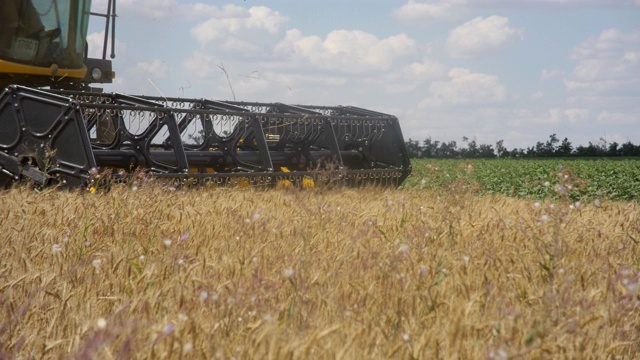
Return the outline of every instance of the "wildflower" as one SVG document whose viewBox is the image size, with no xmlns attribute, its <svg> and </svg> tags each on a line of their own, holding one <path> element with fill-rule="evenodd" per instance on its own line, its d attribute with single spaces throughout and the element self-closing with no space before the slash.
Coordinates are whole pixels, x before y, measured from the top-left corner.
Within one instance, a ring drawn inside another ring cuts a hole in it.
<svg viewBox="0 0 640 360">
<path fill-rule="evenodd" d="M 189 233 L 185 233 L 181 235 L 179 239 L 179 241 L 182 241 L 180 242 L 187 240 L 189 236 Z"/>
<path fill-rule="evenodd" d="M 496 350 L 494 349 L 489 350 L 487 358 L 490 359 L 502 360 L 503 359 L 508 359 L 508 355 L 507 351 L 503 348 L 501 348 Z"/>
<path fill-rule="evenodd" d="M 209 297 L 209 293 L 205 290 L 201 290 L 199 294 L 199 298 L 201 302 L 205 302 L 208 298 Z"/>
<path fill-rule="evenodd" d="M 191 342 L 188 342 L 184 344 L 183 349 L 183 353 L 188 353 L 192 351 L 193 347 L 193 346 Z"/>
<path fill-rule="evenodd" d="M 545 214 L 541 216 L 540 221 L 544 223 L 548 222 L 549 220 L 549 216 Z"/>
<path fill-rule="evenodd" d="M 593 203 L 595 205 L 593 206 L 600 207 L 601 205 L 601 203 L 599 199 L 595 199 Z"/>
<path fill-rule="evenodd" d="M 54 254 L 56 253 L 60 253 L 62 250 L 62 246 L 59 244 L 54 244 L 51 249 Z"/>
<path fill-rule="evenodd" d="M 102 260 L 100 259 L 94 259 L 92 262 L 92 266 L 94 267 L 96 272 L 99 272 L 100 267 L 102 263 Z"/>
<path fill-rule="evenodd" d="M 96 192 L 96 188 L 92 186 L 92 187 L 89 188 L 89 192 L 91 193 L 95 193 Z"/>
<path fill-rule="evenodd" d="M 164 246 L 166 247 L 170 247 L 172 243 L 172 240 L 168 239 L 165 239 L 163 242 Z"/>
<path fill-rule="evenodd" d="M 635 295 L 638 294 L 638 293 L 640 289 L 640 285 L 637 280 L 633 281 L 628 279 L 624 279 L 622 282 L 626 289 L 628 293 Z"/>
<path fill-rule="evenodd" d="M 97 319 L 97 323 L 96 324 L 99 329 L 105 329 L 107 324 L 106 320 L 103 318 L 101 317 Z"/>
<path fill-rule="evenodd" d="M 419 268 L 419 273 L 421 276 L 425 276 L 427 274 L 427 270 L 428 270 L 426 266 L 422 265 L 420 265 Z"/>
<path fill-rule="evenodd" d="M 139 259 L 141 262 L 145 260 L 145 256 L 144 255 L 140 255 Z"/>
<path fill-rule="evenodd" d="M 405 243 L 401 243 L 399 247 L 399 252 L 403 254 L 405 257 L 408 254 L 409 250 L 409 245 Z"/>
<path fill-rule="evenodd" d="M 539 202 L 535 202 L 533 206 L 534 206 L 535 209 L 539 209 L 541 205 Z"/>
<path fill-rule="evenodd" d="M 407 333 L 403 333 L 402 336 L 403 341 L 405 342 L 409 342 L 410 338 L 410 335 Z"/>
<path fill-rule="evenodd" d="M 163 330 L 163 334 L 166 336 L 168 336 L 170 335 L 174 332 L 175 328 L 175 326 L 173 323 L 169 323 L 168 326 L 167 324 Z"/>
<path fill-rule="evenodd" d="M 184 321 L 188 320 L 188 318 L 185 314 L 181 313 L 180 314 L 179 312 L 178 317 L 179 320 L 184 322 Z"/>
<path fill-rule="evenodd" d="M 465 264 L 466 265 L 467 265 L 470 259 L 470 257 L 465 255 L 464 257 L 463 255 L 463 260 Z"/>
<path fill-rule="evenodd" d="M 181 258 L 177 260 L 177 264 L 180 266 L 182 266 L 186 263 L 185 262 L 183 258 Z"/>
<path fill-rule="evenodd" d="M 546 187 L 549 187 L 550 186 L 550 182 L 548 181 L 546 181 L 542 184 Z"/>
<path fill-rule="evenodd" d="M 295 273 L 294 269 L 290 267 L 289 267 L 285 269 L 284 269 L 283 273 L 284 277 L 288 279 L 292 277 Z"/>
</svg>

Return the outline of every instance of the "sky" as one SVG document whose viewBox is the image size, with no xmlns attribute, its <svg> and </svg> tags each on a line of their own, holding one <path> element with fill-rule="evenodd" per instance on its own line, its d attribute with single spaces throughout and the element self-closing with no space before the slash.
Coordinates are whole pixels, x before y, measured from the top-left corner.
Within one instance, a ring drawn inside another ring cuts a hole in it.
<svg viewBox="0 0 640 360">
<path fill-rule="evenodd" d="M 405 139 L 453 141 L 464 147 L 463 136 L 480 144 L 494 144 L 500 139 L 508 149 L 530 147 L 554 134 L 560 139 L 567 137 L 575 146 L 616 142 L 640 144 L 640 0 L 243 0 L 227 1 L 149 0 L 118 0 L 114 68 L 117 77 L 114 83 L 104 86 L 105 91 L 133 94 L 316 105 L 352 105 L 398 116 Z M 90 23 L 89 50 L 91 56 L 101 56 L 105 21 L 95 16 Z M 106 0 L 93 0 L 92 11 L 104 11 Z"/>
</svg>

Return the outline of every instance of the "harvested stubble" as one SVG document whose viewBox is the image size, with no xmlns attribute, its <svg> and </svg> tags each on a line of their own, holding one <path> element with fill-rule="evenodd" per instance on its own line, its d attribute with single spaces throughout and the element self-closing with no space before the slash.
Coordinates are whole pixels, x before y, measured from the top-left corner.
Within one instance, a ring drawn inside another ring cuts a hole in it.
<svg viewBox="0 0 640 360">
<path fill-rule="evenodd" d="M 23 187 L 0 193 L 0 264 L 0 357 L 33 358 L 265 358 L 269 359 L 342 358 L 544 358 L 635 357 L 639 348 L 639 309 L 638 240 L 640 236 L 640 210 L 636 203 L 571 204 L 559 201 L 540 204 L 511 198 L 478 196 L 460 189 L 444 192 L 392 191 L 376 189 L 341 189 L 330 191 L 255 191 L 243 189 L 207 189 L 176 191 L 150 186 L 135 190 L 122 186 L 105 193 L 82 193 L 46 190 L 40 194 Z"/>
</svg>

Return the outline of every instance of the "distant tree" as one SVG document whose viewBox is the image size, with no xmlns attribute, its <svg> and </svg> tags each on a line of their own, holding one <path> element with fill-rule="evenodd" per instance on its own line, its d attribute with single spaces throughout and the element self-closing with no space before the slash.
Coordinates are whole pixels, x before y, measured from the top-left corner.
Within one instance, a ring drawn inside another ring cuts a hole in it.
<svg viewBox="0 0 640 360">
<path fill-rule="evenodd" d="M 525 150 L 521 148 L 514 148 L 509 152 L 509 156 L 513 158 L 521 158 L 525 157 Z"/>
<path fill-rule="evenodd" d="M 475 158 L 479 157 L 480 152 L 477 143 L 475 139 L 467 142 L 467 146 L 465 154 L 465 157 L 470 158 Z"/>
<path fill-rule="evenodd" d="M 572 155 L 573 151 L 573 147 L 571 142 L 565 137 L 562 142 L 560 146 L 555 150 L 557 156 L 564 156 L 566 157 Z"/>
<path fill-rule="evenodd" d="M 497 157 L 504 158 L 508 157 L 510 155 L 508 150 L 507 149 L 504 145 L 504 140 L 498 140 L 496 143 L 496 153 Z"/>
<path fill-rule="evenodd" d="M 557 144 L 560 142 L 555 133 L 549 136 L 549 140 L 545 143 L 543 151 L 543 156 L 551 156 L 555 155 L 556 151 Z"/>
<path fill-rule="evenodd" d="M 579 145 L 581 146 L 576 147 L 576 155 L 580 157 L 595 157 L 604 155 L 605 153 L 602 149 L 602 148 L 597 145 L 596 145 L 589 141 L 589 145 L 585 147 L 586 146 Z"/>
<path fill-rule="evenodd" d="M 535 147 L 528 147 L 525 152 L 524 155 L 526 157 L 535 157 L 537 153 Z M 540 142 L 537 143 L 541 144 Z"/>
<path fill-rule="evenodd" d="M 443 158 L 453 158 L 457 157 L 458 153 L 457 149 L 457 145 L 455 141 L 451 141 L 449 142 L 441 142 L 440 145 L 437 150 L 438 154 L 438 157 Z"/>
<path fill-rule="evenodd" d="M 515 148 L 510 151 L 505 147 L 503 140 L 498 140 L 494 146 L 487 144 L 478 144 L 476 140 L 471 140 L 465 136 L 461 138 L 466 147 L 458 147 L 457 141 L 442 141 L 434 140 L 430 137 L 426 138 L 421 146 L 419 141 L 410 139 L 405 143 L 409 156 L 413 158 L 427 157 L 432 158 L 493 158 L 497 157 L 504 158 L 524 158 L 562 156 L 594 157 L 603 156 L 640 156 L 640 145 L 636 145 L 628 141 L 621 145 L 616 142 L 609 143 L 603 138 L 596 144 L 591 142 L 586 146 L 581 145 L 574 148 L 571 142 L 565 137 L 561 142 L 555 134 L 551 134 L 546 142 L 539 141 L 533 146 L 525 148 Z"/>
<path fill-rule="evenodd" d="M 414 158 L 418 158 L 422 157 L 422 150 L 420 146 L 419 141 L 415 140 L 415 141 L 410 138 L 405 144 L 407 151 L 409 157 Z"/>
<path fill-rule="evenodd" d="M 492 145 L 485 144 L 481 144 L 478 148 L 478 157 L 483 158 L 493 158 L 496 156 Z"/>
<path fill-rule="evenodd" d="M 640 155 L 640 146 L 635 145 L 629 141 L 625 142 L 627 143 L 622 144 L 622 145 L 619 150 L 620 154 L 623 156 L 636 156 Z"/>
<path fill-rule="evenodd" d="M 433 143 L 431 137 L 427 137 L 423 142 L 423 147 L 422 149 L 423 153 L 423 157 L 430 157 L 428 158 L 434 157 L 435 152 L 434 150 L 437 145 L 438 142 L 436 140 L 436 144 Z"/>
</svg>

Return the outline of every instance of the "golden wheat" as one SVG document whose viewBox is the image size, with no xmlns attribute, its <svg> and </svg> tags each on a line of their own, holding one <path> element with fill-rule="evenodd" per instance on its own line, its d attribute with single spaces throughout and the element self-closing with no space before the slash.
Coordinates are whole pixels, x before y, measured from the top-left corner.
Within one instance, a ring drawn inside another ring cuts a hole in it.
<svg viewBox="0 0 640 360">
<path fill-rule="evenodd" d="M 22 186 L 0 193 L 0 358 L 257 358 L 265 359 L 463 358 L 549 358 L 635 357 L 639 347 L 639 273 L 640 210 L 636 203 L 579 204 L 560 201 L 543 203 L 500 197 L 478 196 L 460 189 L 442 192 L 397 191 L 376 189 L 296 190 L 201 189 L 184 191 L 146 185 L 135 190 L 117 185 L 109 192 L 84 193 L 49 190 L 39 193 Z"/>
</svg>

